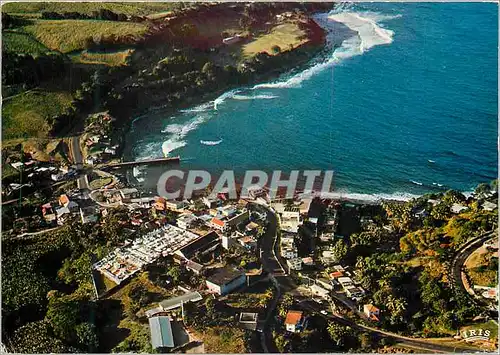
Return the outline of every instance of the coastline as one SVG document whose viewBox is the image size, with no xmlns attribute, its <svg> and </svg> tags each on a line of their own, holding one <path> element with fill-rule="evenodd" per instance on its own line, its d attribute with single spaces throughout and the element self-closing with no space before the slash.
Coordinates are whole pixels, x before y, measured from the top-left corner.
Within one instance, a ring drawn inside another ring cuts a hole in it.
<svg viewBox="0 0 500 355">
<path fill-rule="evenodd" d="M 144 107 L 142 105 L 133 107 L 119 104 L 130 101 L 124 99 L 112 108 L 111 113 L 116 119 L 122 133 L 122 137 L 126 137 L 130 130 L 133 123 L 150 115 L 155 115 L 161 113 L 167 115 L 173 115 L 183 110 L 214 101 L 222 95 L 233 90 L 246 89 L 278 79 L 282 76 L 299 72 L 308 68 L 312 59 L 327 55 L 329 51 L 326 38 L 327 32 L 314 18 L 320 12 L 313 12 L 308 15 L 308 42 L 291 50 L 285 51 L 273 56 L 266 55 L 266 60 L 270 63 L 265 70 L 248 73 L 236 72 L 230 82 L 223 83 L 215 89 L 208 87 L 200 93 L 186 94 L 174 102 Z M 120 153 L 121 159 L 129 159 L 126 146 Z"/>
</svg>

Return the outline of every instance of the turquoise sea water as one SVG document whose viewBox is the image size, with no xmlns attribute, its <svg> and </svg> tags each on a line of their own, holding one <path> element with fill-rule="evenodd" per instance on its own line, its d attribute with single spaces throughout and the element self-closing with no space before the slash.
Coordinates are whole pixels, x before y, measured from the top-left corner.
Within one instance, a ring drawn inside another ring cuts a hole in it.
<svg viewBox="0 0 500 355">
<path fill-rule="evenodd" d="M 181 156 L 185 167 L 203 167 L 210 170 L 233 169 L 240 171 L 247 169 L 333 169 L 336 173 L 336 185 L 339 190 L 350 194 L 391 195 L 419 194 L 450 188 L 469 191 L 480 182 L 489 181 L 497 177 L 497 98 L 498 6 L 492 3 L 376 3 L 345 6 L 332 15 L 332 20 L 323 16 L 317 19 L 331 31 L 329 38 L 336 38 L 337 30 L 331 21 L 340 22 L 353 31 L 340 48 L 314 61 L 303 71 L 286 75 L 273 82 L 229 92 L 216 100 L 170 116 L 160 114 L 148 115 L 135 121 L 128 138 L 133 160 L 168 154 Z"/>
</svg>

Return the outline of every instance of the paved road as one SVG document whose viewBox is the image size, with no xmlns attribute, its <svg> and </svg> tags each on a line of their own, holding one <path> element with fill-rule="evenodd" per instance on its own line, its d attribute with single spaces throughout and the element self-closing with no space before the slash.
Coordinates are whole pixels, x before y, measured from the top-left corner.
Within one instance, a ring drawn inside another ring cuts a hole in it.
<svg viewBox="0 0 500 355">
<path fill-rule="evenodd" d="M 56 227 L 38 231 L 36 232 L 26 232 L 16 236 L 11 239 L 21 239 L 27 237 L 39 235 L 45 233 L 52 231 L 58 230 L 62 226 L 58 226 Z"/>
<path fill-rule="evenodd" d="M 357 330 L 371 333 L 381 337 L 392 339 L 400 343 L 413 347 L 434 352 L 450 353 L 461 352 L 470 352 L 470 350 L 461 349 L 451 346 L 435 344 L 425 341 L 415 339 L 384 331 L 374 328 L 362 325 L 345 318 L 338 314 L 332 313 L 326 315 L 319 313 L 325 307 L 312 301 L 306 303 L 302 303 L 303 307 L 312 311 L 316 312 L 321 316 L 325 318 L 350 327 Z"/>
<path fill-rule="evenodd" d="M 74 163 L 79 171 L 83 169 L 83 157 L 81 152 L 80 143 L 80 136 L 75 136 L 71 138 L 71 145 L 70 147 Z M 79 189 L 85 189 L 90 190 L 87 174 L 84 174 L 77 179 L 77 185 Z"/>
<path fill-rule="evenodd" d="M 261 342 L 264 352 L 276 352 L 276 348 L 268 331 L 268 327 L 274 319 L 275 309 L 280 298 L 283 293 L 295 290 L 297 286 L 291 277 L 285 272 L 284 267 L 280 262 L 281 258 L 278 248 L 278 237 L 277 233 L 278 225 L 277 219 L 274 213 L 268 208 L 264 206 L 260 207 L 253 205 L 257 209 L 266 209 L 267 216 L 269 224 L 265 234 L 262 237 L 260 242 L 261 258 L 263 269 L 269 273 L 271 279 L 275 285 L 277 292 L 268 310 L 268 315 L 263 326 L 261 337 Z M 467 350 L 457 349 L 456 347 L 431 343 L 430 342 L 407 337 L 366 326 L 356 323 L 337 314 L 322 315 L 319 311 L 324 310 L 324 306 L 313 302 L 305 305 L 306 307 L 326 318 L 351 327 L 351 328 L 375 334 L 379 336 L 393 339 L 400 343 L 413 347 L 434 352 L 443 352 L 447 353 L 462 352 L 467 352 Z M 344 303 L 345 300 L 334 297 Z"/>
<path fill-rule="evenodd" d="M 462 275 L 462 270 L 465 262 L 470 255 L 476 250 L 481 247 L 483 243 L 494 236 L 495 232 L 490 232 L 483 235 L 472 239 L 462 246 L 455 257 L 453 261 L 451 266 L 451 270 L 452 284 L 468 295 L 470 295 L 471 301 L 477 303 L 481 306 L 487 306 L 485 303 L 469 294 L 466 287 L 463 282 Z M 491 315 L 494 319 L 498 317 L 498 311 L 490 310 Z"/>
</svg>

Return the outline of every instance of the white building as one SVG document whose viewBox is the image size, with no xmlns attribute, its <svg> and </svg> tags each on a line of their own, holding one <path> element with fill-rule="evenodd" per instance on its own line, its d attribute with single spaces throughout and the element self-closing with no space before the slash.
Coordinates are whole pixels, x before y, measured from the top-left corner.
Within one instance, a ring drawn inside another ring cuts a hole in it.
<svg viewBox="0 0 500 355">
<path fill-rule="evenodd" d="M 326 300 L 331 300 L 330 294 L 329 296 L 330 291 L 316 284 L 314 284 L 310 286 L 310 291 L 311 289 L 312 294 L 320 297 Z"/>
<path fill-rule="evenodd" d="M 455 203 L 451 206 L 451 211 L 456 214 L 458 214 L 467 209 L 468 207 L 465 206 L 461 204 Z"/>
<path fill-rule="evenodd" d="M 300 209 L 297 207 L 286 207 L 281 215 L 281 226 L 280 224 L 281 229 L 293 233 L 297 233 L 300 225 L 301 225 L 300 213 Z"/>
<path fill-rule="evenodd" d="M 297 257 L 295 257 L 287 260 L 287 264 L 290 270 L 301 270 L 302 268 L 302 259 Z"/>
<path fill-rule="evenodd" d="M 193 227 L 195 224 L 197 220 L 197 217 L 191 214 L 185 213 L 186 214 L 181 214 L 177 219 L 177 224 L 180 228 L 184 229 L 188 229 Z"/>
</svg>

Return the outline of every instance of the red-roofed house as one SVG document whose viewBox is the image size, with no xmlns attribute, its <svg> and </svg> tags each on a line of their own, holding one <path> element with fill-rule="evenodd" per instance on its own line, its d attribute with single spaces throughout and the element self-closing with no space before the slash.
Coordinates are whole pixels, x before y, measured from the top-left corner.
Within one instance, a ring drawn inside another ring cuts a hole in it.
<svg viewBox="0 0 500 355">
<path fill-rule="evenodd" d="M 210 223 L 212 227 L 221 231 L 224 231 L 226 226 L 225 222 L 219 219 L 214 217 L 211 221 Z"/>
<path fill-rule="evenodd" d="M 301 311 L 289 311 L 287 314 L 285 322 L 286 330 L 294 333 L 299 332 L 304 329 L 305 321 L 305 317 Z"/>
<path fill-rule="evenodd" d="M 364 307 L 364 312 L 366 316 L 370 319 L 375 321 L 379 321 L 380 310 L 372 304 L 365 304 Z"/>
<path fill-rule="evenodd" d="M 67 207 L 67 205 L 68 205 L 70 201 L 67 195 L 66 194 L 62 194 L 59 198 L 59 204 L 62 206 Z"/>
<path fill-rule="evenodd" d="M 337 272 L 333 272 L 329 274 L 330 278 L 333 280 L 337 279 L 341 277 L 343 277 L 343 273 L 339 271 L 335 271 Z"/>
</svg>

